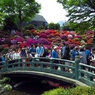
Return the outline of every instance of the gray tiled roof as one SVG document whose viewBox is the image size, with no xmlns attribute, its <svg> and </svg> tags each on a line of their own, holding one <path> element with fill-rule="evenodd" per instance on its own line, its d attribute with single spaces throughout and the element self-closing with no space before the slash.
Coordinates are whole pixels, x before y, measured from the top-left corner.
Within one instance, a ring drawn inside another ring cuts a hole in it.
<svg viewBox="0 0 95 95">
<path fill-rule="evenodd" d="M 43 16 L 41 15 L 37 15 L 31 20 L 34 21 L 38 21 L 47 22 Z"/>
</svg>

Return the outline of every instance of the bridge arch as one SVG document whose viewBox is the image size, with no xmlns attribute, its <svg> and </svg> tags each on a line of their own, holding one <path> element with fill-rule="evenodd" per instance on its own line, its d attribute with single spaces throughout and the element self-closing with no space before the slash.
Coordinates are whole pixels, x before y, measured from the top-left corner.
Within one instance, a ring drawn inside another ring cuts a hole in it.
<svg viewBox="0 0 95 95">
<path fill-rule="evenodd" d="M 20 77 L 24 77 L 22 78 L 27 77 L 29 77 L 34 78 L 34 77 L 42 79 L 48 79 L 46 80 L 51 79 L 53 79 L 64 82 L 69 83 L 76 86 L 89 86 L 77 80 L 73 79 L 67 77 L 54 74 L 42 72 L 34 71 L 25 71 L 19 70 L 17 71 L 12 71 L 8 73 L 4 73 L 4 76 L 11 77 L 9 78 L 13 77 L 17 77 L 15 78 Z"/>
<path fill-rule="evenodd" d="M 14 60 L 14 63 L 10 63 L 10 61 L 6 60 L 0 67 L 4 68 L 0 70 L 0 74 L 3 75 L 8 75 L 6 76 L 13 75 L 11 76 L 18 75 L 23 75 L 24 77 L 24 73 L 26 75 L 38 75 L 36 76 L 51 78 L 56 79 L 62 81 L 64 81 L 75 84 L 76 85 L 82 85 L 95 86 L 95 81 L 91 80 L 91 78 L 95 78 L 95 74 L 89 71 L 83 69 L 82 67 L 86 67 L 88 69 L 90 68 L 95 69 L 95 67 L 87 65 L 84 64 L 79 62 L 79 57 L 77 56 L 75 60 L 76 61 L 72 61 L 63 59 L 45 58 L 40 57 L 36 58 L 30 58 L 32 59 L 28 62 L 23 62 L 22 60 L 27 58 L 25 58 Z M 71 63 L 71 66 L 67 66 L 61 63 L 65 63 L 63 62 L 67 62 Z M 67 72 L 63 69 L 67 68 L 71 69 L 71 72 Z M 57 67 L 61 69 L 56 69 L 53 67 L 57 66 Z M 82 74 L 86 75 L 83 78 Z M 54 63 L 57 62 L 53 60 L 57 60 L 58 63 Z M 24 63 L 24 67 L 23 65 Z"/>
</svg>

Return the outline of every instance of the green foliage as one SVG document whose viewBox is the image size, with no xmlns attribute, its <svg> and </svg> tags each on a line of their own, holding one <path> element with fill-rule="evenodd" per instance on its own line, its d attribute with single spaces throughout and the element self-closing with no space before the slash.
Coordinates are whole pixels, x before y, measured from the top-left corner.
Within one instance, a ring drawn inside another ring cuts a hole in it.
<svg viewBox="0 0 95 95">
<path fill-rule="evenodd" d="M 4 20 L 5 16 L 5 14 L 1 12 L 0 13 L 0 29 L 2 29 L 5 24 Z"/>
<path fill-rule="evenodd" d="M 78 23 L 74 22 L 69 22 L 69 26 L 72 31 L 73 29 L 81 34 L 83 34 L 87 32 L 87 30 L 88 30 L 92 29 L 90 28 L 90 24 L 87 22 L 82 22 Z"/>
<path fill-rule="evenodd" d="M 54 89 L 49 91 L 45 91 L 42 95 L 61 95 L 61 93 L 62 93 L 64 89 L 62 88 L 56 88 L 58 89 Z"/>
<path fill-rule="evenodd" d="M 0 0 L 0 12 L 6 14 L 6 17 L 11 17 L 11 20 L 12 18 L 14 22 L 18 25 L 18 21 L 19 23 L 19 27 L 21 30 L 22 26 L 22 22 L 31 21 L 34 16 L 38 13 L 39 13 L 40 8 L 41 10 L 41 5 L 39 4 L 34 0 Z"/>
<path fill-rule="evenodd" d="M 95 3 L 92 2 L 95 2 L 95 0 L 57 0 L 57 2 L 61 3 L 68 13 L 68 15 L 67 15 L 69 18 L 70 27 L 76 30 L 77 31 L 82 31 L 82 33 L 86 31 L 83 30 L 85 30 L 89 29 L 87 30 L 94 29 L 95 27 Z"/>
<path fill-rule="evenodd" d="M 45 29 L 45 27 L 44 26 L 40 26 L 39 29 L 40 30 Z"/>
<path fill-rule="evenodd" d="M 4 48 L 2 52 L 5 53 L 7 53 L 9 49 L 10 48 Z"/>
<path fill-rule="evenodd" d="M 48 24 L 48 27 L 49 29 L 60 30 L 60 25 L 58 23 L 54 23 L 52 22 Z"/>
<path fill-rule="evenodd" d="M 26 28 L 30 30 L 33 29 L 35 29 L 34 25 L 30 24 L 26 27 Z"/>
<path fill-rule="evenodd" d="M 6 84 L 4 87 L 4 88 L 6 91 L 10 91 L 12 88 L 13 87 L 9 84 Z"/>
<path fill-rule="evenodd" d="M 55 30 L 60 30 L 60 26 L 57 22 L 55 25 Z"/>
<path fill-rule="evenodd" d="M 48 24 L 49 29 L 54 29 L 55 28 L 55 24 L 52 22 Z"/>
<path fill-rule="evenodd" d="M 9 82 L 10 82 L 10 78 L 6 77 L 1 80 L 2 83 Z"/>
<path fill-rule="evenodd" d="M 5 21 L 5 24 L 3 28 L 4 31 L 9 31 L 7 30 L 11 31 L 13 29 L 17 30 L 18 29 L 16 23 L 12 20 L 14 19 L 10 19 L 13 17 L 7 17 L 9 18 L 5 18 L 4 23 Z"/>
<path fill-rule="evenodd" d="M 62 89 L 64 88 L 59 88 L 48 91 L 45 92 L 41 95 L 95 95 L 95 87 L 86 87 L 82 86 L 78 86 L 74 88 Z"/>
<path fill-rule="evenodd" d="M 75 41 L 80 41 L 80 38 L 74 38 Z"/>
<path fill-rule="evenodd" d="M 29 36 L 31 35 L 30 30 L 26 30 L 24 33 L 24 35 Z"/>
<path fill-rule="evenodd" d="M 70 29 L 70 26 L 68 25 L 63 25 L 62 28 L 62 30 L 67 30 L 68 31 L 73 30 L 75 29 Z"/>
</svg>

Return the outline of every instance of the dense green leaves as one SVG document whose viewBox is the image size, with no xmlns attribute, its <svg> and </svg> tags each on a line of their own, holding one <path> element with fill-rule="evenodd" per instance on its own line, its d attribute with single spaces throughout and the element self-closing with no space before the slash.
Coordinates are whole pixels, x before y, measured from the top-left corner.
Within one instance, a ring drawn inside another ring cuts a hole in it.
<svg viewBox="0 0 95 95">
<path fill-rule="evenodd" d="M 68 15 L 67 15 L 69 18 L 69 22 L 73 22 L 76 23 L 77 27 L 78 26 L 81 24 L 82 25 L 83 23 L 84 28 L 82 29 L 88 30 L 89 29 L 93 29 L 95 26 L 95 2 L 94 4 L 95 0 L 57 0 L 57 2 L 62 3 L 62 4 L 64 8 L 64 10 L 65 8 L 68 13 Z M 85 28 L 85 25 L 89 26 Z M 81 27 L 80 28 L 81 30 Z"/>
<path fill-rule="evenodd" d="M 78 86 L 74 88 L 66 88 L 68 89 L 60 88 L 54 89 L 49 91 L 45 91 L 42 95 L 95 95 L 95 87 L 94 86 L 92 87 L 80 86 Z"/>
<path fill-rule="evenodd" d="M 48 24 L 48 27 L 49 29 L 60 30 L 60 25 L 58 23 L 54 23 L 52 22 Z"/>
<path fill-rule="evenodd" d="M 39 11 L 41 7 L 40 4 L 39 4 L 34 0 L 0 0 L 0 11 L 5 14 L 6 14 L 9 19 L 10 16 L 17 25 L 18 21 L 21 29 L 21 25 L 23 21 L 31 21 L 31 20 Z"/>
</svg>

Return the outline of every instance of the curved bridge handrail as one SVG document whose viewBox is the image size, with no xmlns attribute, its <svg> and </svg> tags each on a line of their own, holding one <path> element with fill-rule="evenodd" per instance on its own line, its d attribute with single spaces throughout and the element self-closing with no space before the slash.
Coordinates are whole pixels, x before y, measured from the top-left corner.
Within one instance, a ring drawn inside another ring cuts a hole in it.
<svg viewBox="0 0 95 95">
<path fill-rule="evenodd" d="M 14 60 L 6 60 L 5 63 L 4 61 L 2 65 L 0 65 L 0 73 L 7 73 L 18 70 L 30 71 L 34 71 L 43 72 L 50 73 L 63 76 L 77 80 L 78 80 L 90 86 L 94 86 L 93 85 L 95 86 L 95 82 L 91 79 L 93 78 L 94 80 L 95 76 L 95 73 L 94 75 L 91 71 L 83 69 L 84 66 L 87 69 L 94 69 L 95 71 L 95 67 L 86 65 L 87 64 L 80 63 L 80 60 L 78 56 L 77 56 L 75 60 L 76 61 L 72 61 L 63 59 L 52 58 L 40 57 L 27 58 L 23 58 Z M 66 62 L 70 64 L 71 65 L 67 65 L 65 64 Z M 66 70 L 69 69 L 69 72 Z"/>
</svg>

